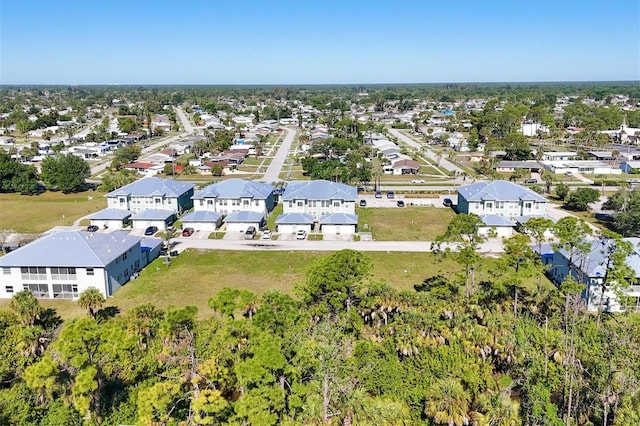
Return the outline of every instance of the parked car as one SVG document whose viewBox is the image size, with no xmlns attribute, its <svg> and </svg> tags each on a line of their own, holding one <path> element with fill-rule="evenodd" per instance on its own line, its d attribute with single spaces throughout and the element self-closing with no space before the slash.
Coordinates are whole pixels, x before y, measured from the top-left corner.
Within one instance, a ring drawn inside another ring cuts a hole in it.
<svg viewBox="0 0 640 426">
<path fill-rule="evenodd" d="M 447 207 L 452 207 L 453 205 L 453 203 L 451 199 L 449 198 L 445 198 L 443 201 L 443 205 Z"/>
<path fill-rule="evenodd" d="M 250 226 L 246 229 L 244 238 L 248 240 L 250 240 L 254 238 L 256 234 L 256 229 L 254 226 Z"/>
<path fill-rule="evenodd" d="M 376 191 L 375 196 L 375 198 L 382 198 L 382 194 L 381 191 Z"/>
<path fill-rule="evenodd" d="M 398 200 L 397 202 L 397 206 L 400 207 L 405 207 L 405 204 L 403 200 Z"/>
<path fill-rule="evenodd" d="M 425 180 L 423 179 L 414 179 L 410 182 L 413 184 L 424 184 L 425 182 Z"/>
<path fill-rule="evenodd" d="M 572 176 L 572 172 L 570 171 L 566 171 L 564 174 L 567 176 Z"/>
<path fill-rule="evenodd" d="M 144 233 L 144 235 L 148 236 L 153 235 L 158 231 L 158 228 L 155 226 L 150 226 L 148 227 L 147 227 Z"/>
<path fill-rule="evenodd" d="M 189 227 L 183 229 L 182 234 L 183 237 L 187 237 L 191 236 L 194 232 L 194 229 Z"/>
<path fill-rule="evenodd" d="M 362 199 L 359 202 L 359 206 L 362 207 L 366 207 L 367 205 L 367 204 L 366 200 Z"/>
<path fill-rule="evenodd" d="M 394 191 L 387 191 L 386 195 L 388 199 L 394 199 L 395 197 Z"/>
<path fill-rule="evenodd" d="M 272 234 L 270 230 L 266 229 L 268 230 L 263 231 L 261 238 L 261 239 L 266 240 L 270 240 L 272 238 Z"/>
<path fill-rule="evenodd" d="M 296 234 L 296 239 L 298 240 L 302 240 L 306 239 L 307 235 L 306 231 L 304 230 L 298 230 Z"/>
<path fill-rule="evenodd" d="M 90 232 L 97 232 L 99 229 L 100 228 L 96 225 L 90 225 L 87 227 L 87 231 Z"/>
<path fill-rule="evenodd" d="M 536 184 L 538 182 L 537 179 L 533 178 L 528 178 L 530 179 L 525 179 L 524 182 L 526 184 Z"/>
</svg>

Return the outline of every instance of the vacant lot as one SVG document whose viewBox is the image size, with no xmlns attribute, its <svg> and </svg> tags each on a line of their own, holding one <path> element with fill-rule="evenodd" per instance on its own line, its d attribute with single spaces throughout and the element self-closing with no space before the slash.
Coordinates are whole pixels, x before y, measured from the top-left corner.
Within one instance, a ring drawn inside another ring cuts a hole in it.
<svg viewBox="0 0 640 426">
<path fill-rule="evenodd" d="M 0 229 L 10 229 L 22 233 L 38 233 L 43 232 L 55 226 L 65 226 L 72 225 L 75 220 L 85 215 L 93 213 L 107 207 L 107 202 L 102 192 L 83 192 L 75 194 L 66 194 L 48 191 L 39 195 L 32 196 L 15 194 L 0 194 Z"/>
<path fill-rule="evenodd" d="M 108 299 L 107 305 L 118 307 L 122 312 L 142 303 L 149 302 L 159 307 L 195 305 L 203 315 L 209 312 L 208 300 L 224 287 L 234 287 L 247 289 L 258 294 L 270 289 L 275 289 L 294 295 L 295 284 L 302 283 L 311 262 L 321 256 L 328 256 L 326 252 L 303 252 L 211 251 L 189 250 L 172 259 L 170 267 L 163 263 L 163 259 L 158 259 L 141 272 L 139 278 L 128 283 Z M 427 277 L 440 273 L 447 275 L 460 268 L 450 260 L 435 262 L 431 253 L 369 252 L 365 254 L 373 260 L 372 280 L 386 282 L 401 290 L 413 290 L 413 285 L 420 283 Z M 43 307 L 55 309 L 63 319 L 71 319 L 87 315 L 74 302 L 64 301 L 40 300 Z M 0 309 L 8 309 L 9 300 L 1 300 Z"/>
<path fill-rule="evenodd" d="M 454 214 L 452 209 L 429 207 L 407 207 L 403 208 L 361 208 L 357 210 L 360 232 L 372 232 L 374 240 L 385 241 L 417 241 L 422 240 L 429 241 L 445 231 Z"/>
</svg>

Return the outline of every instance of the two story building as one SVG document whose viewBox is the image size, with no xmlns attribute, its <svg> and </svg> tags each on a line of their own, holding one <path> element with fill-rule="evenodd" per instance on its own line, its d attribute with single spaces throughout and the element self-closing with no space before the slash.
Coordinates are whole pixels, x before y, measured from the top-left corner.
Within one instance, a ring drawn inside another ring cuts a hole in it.
<svg viewBox="0 0 640 426">
<path fill-rule="evenodd" d="M 541 195 L 526 187 L 502 180 L 487 182 L 480 182 L 458 188 L 458 212 L 467 214 L 474 213 L 480 216 L 485 215 L 495 215 L 513 218 L 524 216 L 544 216 L 547 200 Z"/>
<path fill-rule="evenodd" d="M 194 184 L 170 179 L 165 179 L 154 177 L 146 177 L 115 190 L 107 194 L 107 208 L 128 210 L 134 212 L 140 212 L 147 209 L 166 210 L 179 214 L 192 208 L 193 206 Z"/>
<path fill-rule="evenodd" d="M 110 296 L 145 266 L 159 255 L 162 240 L 155 238 L 133 236 L 121 231 L 109 233 L 93 233 L 81 231 L 63 231 L 47 235 L 20 248 L 0 258 L 0 298 L 11 298 L 14 294 L 23 290 L 29 290 L 38 298 L 63 299 L 77 299 L 81 293 L 91 287 L 98 289 L 106 297 Z"/>
<path fill-rule="evenodd" d="M 291 213 L 303 213 L 312 215 L 315 221 L 319 221 L 322 216 L 337 213 L 355 214 L 355 205 L 357 198 L 357 188 L 348 185 L 324 180 L 316 180 L 314 181 L 293 181 L 288 184 L 282 197 L 284 214 Z"/>
<path fill-rule="evenodd" d="M 199 191 L 192 196 L 194 207 L 194 211 L 204 211 L 220 213 L 224 216 L 241 211 L 261 213 L 264 217 L 274 208 L 275 204 L 274 186 L 270 184 L 241 179 L 228 179 L 210 185 Z"/>
</svg>

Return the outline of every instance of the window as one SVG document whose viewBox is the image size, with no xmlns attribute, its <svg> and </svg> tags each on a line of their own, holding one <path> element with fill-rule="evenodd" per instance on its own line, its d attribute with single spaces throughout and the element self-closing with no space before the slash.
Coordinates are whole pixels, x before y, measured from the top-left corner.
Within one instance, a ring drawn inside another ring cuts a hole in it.
<svg viewBox="0 0 640 426">
<path fill-rule="evenodd" d="M 291 209 L 292 205 L 292 201 L 289 201 L 288 203 L 288 207 L 290 207 Z"/>
<path fill-rule="evenodd" d="M 340 203 L 339 201 L 335 201 L 333 204 L 334 207 L 340 207 Z"/>
<path fill-rule="evenodd" d="M 493 208 L 493 204 L 492 202 L 489 202 L 485 203 L 485 208 L 489 210 L 491 210 Z"/>
<path fill-rule="evenodd" d="M 53 299 L 72 299 L 78 296 L 78 288 L 77 284 L 52 284 L 53 294 Z"/>
<path fill-rule="evenodd" d="M 119 202 L 121 205 L 126 203 L 126 199 L 121 197 L 120 199 L 119 197 Z"/>
<path fill-rule="evenodd" d="M 298 207 L 302 208 L 304 205 L 303 201 L 298 201 L 297 203 L 297 207 Z"/>
<path fill-rule="evenodd" d="M 5 286 L 5 292 L 8 293 L 13 293 L 14 291 L 13 286 Z"/>
<path fill-rule="evenodd" d="M 240 204 L 240 200 L 234 199 L 235 200 L 230 200 L 232 201 L 231 204 L 233 206 L 239 206 Z"/>
<path fill-rule="evenodd" d="M 22 279 L 27 280 L 47 280 L 46 267 L 21 267 L 21 275 Z"/>
<path fill-rule="evenodd" d="M 154 201 L 156 206 L 161 205 L 162 203 L 162 199 L 160 198 L 155 198 Z"/>
<path fill-rule="evenodd" d="M 95 275 L 94 274 L 94 269 L 92 268 L 87 268 L 86 271 L 86 275 L 91 276 Z"/>
<path fill-rule="evenodd" d="M 255 200 L 255 206 L 259 206 L 260 202 L 259 204 L 259 200 Z"/>
<path fill-rule="evenodd" d="M 213 205 L 213 200 L 207 200 L 207 205 L 209 206 Z M 201 206 L 202 204 L 202 199 L 201 201 Z"/>
<path fill-rule="evenodd" d="M 309 207 L 315 208 L 316 206 L 316 202 L 314 199 L 313 201 L 309 201 Z"/>
<path fill-rule="evenodd" d="M 27 290 L 31 291 L 33 295 L 37 298 L 49 298 L 49 292 L 48 285 L 46 284 L 25 284 L 24 286 L 26 290 Z"/>
<path fill-rule="evenodd" d="M 51 278 L 54 280 L 76 280 L 76 272 L 75 268 L 59 267 L 51 267 Z"/>
<path fill-rule="evenodd" d="M 200 199 L 202 200 L 199 200 L 199 205 L 202 206 L 204 205 L 204 200 Z M 212 204 L 212 200 L 207 200 L 207 204 L 210 205 Z"/>
<path fill-rule="evenodd" d="M 7 267 L 3 267 L 2 270 L 3 268 L 3 275 L 10 275 L 11 273 L 11 268 Z"/>
<path fill-rule="evenodd" d="M 243 205 L 244 207 L 248 207 L 250 202 L 249 200 L 243 200 Z"/>
<path fill-rule="evenodd" d="M 532 204 L 531 202 L 527 202 L 526 204 L 525 202 L 525 209 L 530 210 L 532 209 Z"/>
</svg>

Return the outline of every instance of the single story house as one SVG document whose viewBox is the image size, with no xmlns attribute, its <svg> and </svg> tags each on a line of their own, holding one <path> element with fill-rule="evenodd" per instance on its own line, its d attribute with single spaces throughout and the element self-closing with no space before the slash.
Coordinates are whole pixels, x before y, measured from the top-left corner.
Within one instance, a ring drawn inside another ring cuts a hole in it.
<svg viewBox="0 0 640 426">
<path fill-rule="evenodd" d="M 459 213 L 483 215 L 497 215 L 512 218 L 520 216 L 545 215 L 547 199 L 527 187 L 503 180 L 497 180 L 489 182 L 480 182 L 458 188 L 458 201 L 457 205 Z"/>
<path fill-rule="evenodd" d="M 245 211 L 237 211 L 225 217 L 224 221 L 226 224 L 226 232 L 245 232 L 250 226 L 254 226 L 256 230 L 261 229 L 265 226 L 265 217 L 261 212 Z"/>
<path fill-rule="evenodd" d="M 570 161 L 543 161 L 544 168 L 556 174 L 564 174 L 568 172 L 576 174 L 621 174 L 623 170 L 597 160 L 574 160 Z"/>
<path fill-rule="evenodd" d="M 303 230 L 309 233 L 312 231 L 314 220 L 314 216 L 306 213 L 283 213 L 277 217 L 275 222 L 277 227 L 277 232 L 284 234 L 295 234 L 299 230 Z"/>
<path fill-rule="evenodd" d="M 106 208 L 95 213 L 89 216 L 90 224 L 103 228 L 117 229 L 121 229 L 129 225 L 132 214 L 130 211 L 121 209 Z"/>
<path fill-rule="evenodd" d="M 541 160 L 546 161 L 560 161 L 575 160 L 578 156 L 578 152 L 570 152 L 544 152 L 542 156 Z"/>
<path fill-rule="evenodd" d="M 146 163 L 138 162 L 134 162 L 127 164 L 123 165 L 123 169 L 132 170 L 136 172 L 144 175 L 148 177 L 154 176 L 158 174 L 163 172 L 164 168 L 163 164 Z"/>
<path fill-rule="evenodd" d="M 640 172 L 640 161 L 625 161 L 620 164 L 620 168 L 624 173 L 635 174 L 639 174 Z"/>
<path fill-rule="evenodd" d="M 222 225 L 222 214 L 216 212 L 206 211 L 194 211 L 182 217 L 181 221 L 184 228 L 190 227 L 197 231 L 215 231 Z"/>
<path fill-rule="evenodd" d="M 275 204 L 274 186 L 270 184 L 241 179 L 228 179 L 210 185 L 195 193 L 192 197 L 195 211 L 206 211 L 215 212 L 226 215 L 241 211 L 257 212 L 265 216 L 274 208 Z"/>
<path fill-rule="evenodd" d="M 155 209 L 170 210 L 179 214 L 192 208 L 193 204 L 194 184 L 170 179 L 165 179 L 154 177 L 146 177 L 138 180 L 106 194 L 108 208 L 123 209 L 138 212 L 147 209 Z"/>
<path fill-rule="evenodd" d="M 282 197 L 283 207 L 283 213 L 306 213 L 313 215 L 315 222 L 325 215 L 335 213 L 340 213 L 355 214 L 355 205 L 357 198 L 357 190 L 355 187 L 340 183 L 332 182 L 324 180 L 316 180 L 312 181 L 293 181 L 288 184 Z"/>
<path fill-rule="evenodd" d="M 23 290 L 30 290 L 37 298 L 64 299 L 77 300 L 80 294 L 89 288 L 97 288 L 104 297 L 109 297 L 132 277 L 157 256 L 161 240 L 137 237 L 121 231 L 106 233 L 93 233 L 81 231 L 62 231 L 48 234 L 0 258 L 0 298 L 11 298 L 16 293 Z M 142 240 L 145 240 L 143 255 Z"/>
<path fill-rule="evenodd" d="M 487 214 L 479 216 L 484 224 L 478 228 L 478 234 L 487 237 L 493 236 L 502 238 L 503 237 L 512 237 L 514 229 L 516 225 L 512 220 L 506 217 L 495 214 Z"/>
<path fill-rule="evenodd" d="M 338 213 L 334 213 L 323 216 L 319 219 L 320 230 L 323 234 L 346 235 L 352 235 L 357 233 L 358 216 L 354 214 Z"/>
<path fill-rule="evenodd" d="M 160 230 L 164 230 L 176 220 L 176 213 L 170 210 L 154 209 L 147 209 L 137 213 L 130 218 L 133 229 L 145 229 L 150 226 L 155 226 Z"/>
<path fill-rule="evenodd" d="M 392 166 L 393 174 L 396 175 L 417 174 L 420 168 L 420 164 L 417 161 L 409 159 L 401 159 L 393 162 Z"/>
<path fill-rule="evenodd" d="M 512 173 L 517 169 L 521 169 L 528 170 L 532 172 L 539 172 L 543 167 L 539 162 L 534 160 L 519 161 L 505 160 L 501 160 L 496 167 L 496 172 L 507 173 Z"/>
</svg>

